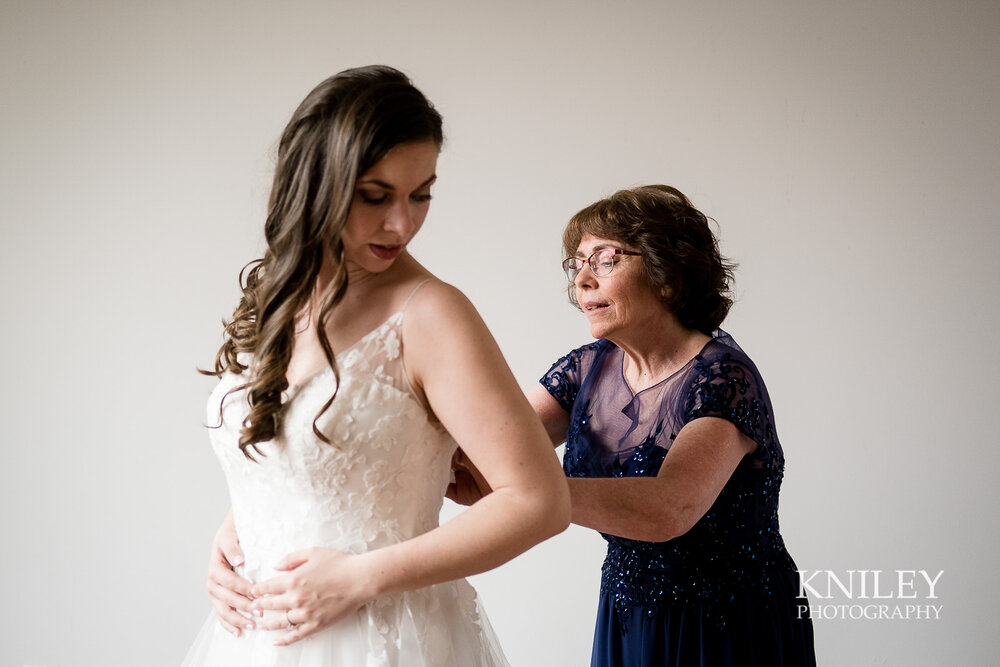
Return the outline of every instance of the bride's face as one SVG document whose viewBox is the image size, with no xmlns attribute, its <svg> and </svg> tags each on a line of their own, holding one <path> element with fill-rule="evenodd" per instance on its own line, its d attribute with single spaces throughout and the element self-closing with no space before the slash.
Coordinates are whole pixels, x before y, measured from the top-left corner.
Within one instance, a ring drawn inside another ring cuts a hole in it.
<svg viewBox="0 0 1000 667">
<path fill-rule="evenodd" d="M 378 162 L 358 178 L 349 214 L 342 236 L 348 269 L 380 273 L 388 268 L 421 228 L 429 208 L 439 148 L 433 141 L 400 144 L 394 147 Z"/>
</svg>

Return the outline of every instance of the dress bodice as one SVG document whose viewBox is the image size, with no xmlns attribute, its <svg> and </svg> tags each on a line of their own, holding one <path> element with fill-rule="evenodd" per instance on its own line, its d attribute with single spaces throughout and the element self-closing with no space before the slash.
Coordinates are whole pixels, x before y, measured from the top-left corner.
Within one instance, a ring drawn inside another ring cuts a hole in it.
<svg viewBox="0 0 1000 667">
<path fill-rule="evenodd" d="M 727 419 L 758 444 L 756 451 L 743 459 L 708 512 L 685 534 L 665 542 L 645 542 L 604 534 L 609 546 L 602 574 L 602 591 L 610 595 L 623 618 L 637 603 L 654 610 L 661 604 L 697 601 L 718 621 L 725 624 L 725 603 L 739 590 L 767 596 L 768 579 L 775 568 L 782 571 L 793 569 L 778 528 L 778 494 L 785 461 L 776 434 L 768 393 L 754 364 L 726 333 L 718 331 L 697 356 L 668 378 L 644 391 L 633 393 L 622 374 L 623 350 L 603 339 L 577 349 L 556 362 L 540 382 L 570 415 L 564 459 L 565 473 L 571 477 L 619 477 L 656 476 L 673 441 L 685 424 L 702 416 Z"/>
<path fill-rule="evenodd" d="M 341 377 L 335 400 L 315 424 L 332 442 L 324 443 L 313 431 L 314 418 L 335 390 L 335 375 L 328 368 L 284 393 L 285 410 L 278 437 L 258 445 L 262 455 L 250 461 L 238 447 L 239 429 L 249 410 L 243 376 L 225 374 L 208 401 L 208 424 L 218 424 L 222 405 L 222 425 L 210 431 L 212 445 L 221 463 L 230 491 L 235 525 L 245 556 L 244 576 L 254 581 L 275 575 L 270 566 L 291 551 L 319 545 L 357 554 L 413 537 L 436 527 L 450 472 L 450 459 L 457 445 L 418 400 L 403 370 L 401 332 L 402 310 L 336 357 Z"/>
<path fill-rule="evenodd" d="M 210 437 L 229 486 L 235 526 L 244 555 L 244 565 L 236 571 L 249 580 L 260 581 L 280 574 L 272 568 L 288 553 L 311 547 L 324 547 L 357 554 L 395 544 L 435 529 L 450 476 L 450 461 L 457 445 L 420 401 L 408 381 L 402 364 L 404 307 L 348 349 L 335 355 L 340 374 L 339 387 L 330 368 L 285 391 L 283 419 L 276 438 L 258 444 L 262 454 L 250 461 L 238 447 L 241 426 L 249 410 L 243 376 L 225 373 L 207 403 Z M 247 630 L 239 639 L 226 633 L 211 614 L 188 653 L 183 667 L 327 667 L 332 664 L 371 667 L 505 667 L 507 663 L 472 587 L 463 578 L 378 597 L 342 619 L 289 646 L 274 646 L 275 631 Z M 315 417 L 336 390 L 335 400 L 319 418 Z M 331 442 L 323 442 L 312 429 L 316 426 Z M 281 617 L 282 611 L 269 611 L 264 616 Z"/>
</svg>

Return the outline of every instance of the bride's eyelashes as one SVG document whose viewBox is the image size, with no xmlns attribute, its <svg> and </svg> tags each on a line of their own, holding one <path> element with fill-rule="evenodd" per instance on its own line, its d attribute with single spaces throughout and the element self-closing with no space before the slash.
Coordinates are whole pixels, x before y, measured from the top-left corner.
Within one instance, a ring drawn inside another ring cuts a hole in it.
<svg viewBox="0 0 1000 667">
<path fill-rule="evenodd" d="M 366 204 L 375 206 L 384 204 L 389 201 L 389 194 L 384 192 L 380 193 L 370 192 L 363 190 L 359 190 L 358 194 L 362 202 Z M 432 195 L 427 191 L 422 193 L 415 193 L 410 196 L 411 201 L 418 203 L 425 203 L 432 200 Z"/>
<path fill-rule="evenodd" d="M 370 191 L 358 190 L 358 194 L 362 202 L 371 205 L 380 205 L 386 203 L 388 200 L 388 194 L 384 192 L 379 193 Z"/>
</svg>

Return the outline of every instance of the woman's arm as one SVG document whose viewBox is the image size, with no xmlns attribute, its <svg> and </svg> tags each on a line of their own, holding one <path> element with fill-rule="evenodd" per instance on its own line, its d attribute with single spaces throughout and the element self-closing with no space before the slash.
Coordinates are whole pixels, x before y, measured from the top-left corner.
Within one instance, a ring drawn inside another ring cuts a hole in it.
<svg viewBox="0 0 1000 667">
<path fill-rule="evenodd" d="M 469 301 L 457 289 L 437 281 L 422 288 L 410 304 L 403 324 L 407 370 L 415 385 L 422 389 L 433 411 L 494 491 L 455 519 L 429 533 L 382 551 L 377 557 L 381 567 L 394 573 L 381 583 L 382 593 L 416 587 L 482 572 L 503 563 L 538 542 L 564 530 L 569 520 L 569 499 L 564 478 L 540 422 L 518 386 L 492 336 Z"/>
<path fill-rule="evenodd" d="M 552 444 L 557 446 L 565 442 L 570 416 L 545 388 L 541 383 L 536 383 L 526 393 L 527 398 L 533 409 L 540 419 Z"/>
<path fill-rule="evenodd" d="M 731 422 L 716 417 L 704 417 L 692 421 L 682 428 L 666 455 L 657 477 L 603 478 L 570 478 L 569 482 L 573 511 L 572 522 L 606 533 L 632 539 L 657 542 L 669 540 L 684 534 L 708 511 L 744 456 L 754 451 L 757 444 L 739 431 Z"/>
<path fill-rule="evenodd" d="M 414 387 L 423 392 L 436 417 L 451 434 L 494 491 L 459 516 L 429 532 L 395 545 L 354 556 L 316 548 L 289 555 L 280 567 L 290 573 L 253 586 L 254 609 L 290 610 L 288 617 L 297 626 L 277 642 L 289 644 L 333 622 L 373 598 L 471 575 L 496 567 L 568 526 L 570 513 L 568 489 L 546 433 L 517 384 L 487 328 L 465 296 L 453 287 L 435 281 L 421 289 L 409 304 L 403 324 L 404 360 Z M 267 630 L 283 627 L 284 619 L 264 623 Z"/>
<path fill-rule="evenodd" d="M 569 478 L 573 523 L 622 537 L 647 541 L 665 541 L 684 534 L 708 511 L 744 455 L 753 452 L 757 445 L 727 420 L 706 417 L 694 420 L 683 429 L 671 446 L 657 477 L 603 478 Z M 570 416 L 541 384 L 535 384 L 527 393 L 527 398 L 542 422 L 552 442 L 557 445 L 564 442 Z M 489 493 L 489 487 L 484 485 L 474 467 L 460 458 L 457 472 L 458 480 L 466 482 L 462 495 L 466 498 Z"/>
<path fill-rule="evenodd" d="M 461 449 L 457 449 L 451 465 L 455 480 L 449 485 L 447 497 L 459 504 L 470 505 L 493 491 L 478 469 L 471 462 Z M 569 416 L 541 384 L 535 384 L 526 394 L 527 399 L 539 418 L 553 445 L 558 446 L 564 442 L 569 422 Z"/>
</svg>

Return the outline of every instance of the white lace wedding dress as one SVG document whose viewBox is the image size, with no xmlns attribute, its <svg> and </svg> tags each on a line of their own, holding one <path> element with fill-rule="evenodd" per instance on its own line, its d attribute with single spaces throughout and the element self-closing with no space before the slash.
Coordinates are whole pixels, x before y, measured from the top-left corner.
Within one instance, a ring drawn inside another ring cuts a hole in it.
<svg viewBox="0 0 1000 667">
<path fill-rule="evenodd" d="M 317 423 L 334 444 L 323 443 L 313 433 L 313 418 L 333 391 L 333 372 L 325 370 L 298 387 L 290 387 L 281 437 L 260 446 L 264 454 L 256 463 L 245 458 L 237 445 L 240 425 L 247 412 L 246 393 L 236 391 L 225 398 L 222 427 L 210 431 L 212 444 L 224 470 L 230 492 L 236 528 L 246 560 L 239 574 L 255 582 L 280 574 L 270 567 L 291 551 L 319 545 L 357 554 L 406 540 L 436 527 L 456 445 L 445 430 L 431 421 L 409 385 L 402 367 L 400 332 L 405 307 L 338 357 L 342 381 L 335 401 Z M 240 638 L 228 634 L 211 614 L 185 659 L 184 667 L 446 667 L 508 665 L 471 586 L 463 579 L 374 600 L 340 622 L 288 647 L 272 646 L 276 633 L 244 630 Z M 227 373 L 211 396 L 208 409 L 209 424 L 218 424 L 220 400 L 244 378 Z"/>
</svg>

